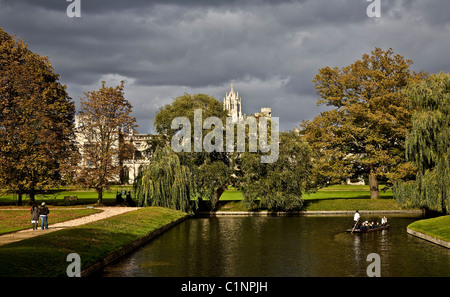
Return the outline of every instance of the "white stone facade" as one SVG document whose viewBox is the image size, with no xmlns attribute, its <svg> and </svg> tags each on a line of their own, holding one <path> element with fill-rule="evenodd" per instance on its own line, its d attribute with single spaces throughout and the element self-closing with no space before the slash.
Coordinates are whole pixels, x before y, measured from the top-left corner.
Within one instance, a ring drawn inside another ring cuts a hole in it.
<svg viewBox="0 0 450 297">
<path fill-rule="evenodd" d="M 115 135 L 112 147 L 118 151 L 121 146 L 121 142 L 134 144 L 133 145 L 135 149 L 130 159 L 119 160 L 119 156 L 113 159 L 116 164 L 120 164 L 123 177 L 118 176 L 110 181 L 115 183 L 122 182 L 132 184 L 137 176 L 139 168 L 141 165 L 150 163 L 150 156 L 148 155 L 149 143 L 153 135 L 149 134 L 139 134 L 135 133 L 131 134 L 121 132 L 119 129 Z M 96 140 L 92 138 L 90 140 L 91 134 L 95 136 L 95 133 L 81 133 L 77 131 L 83 123 L 81 117 L 77 115 L 75 118 L 75 134 L 77 146 L 81 156 L 81 166 L 90 166 L 87 161 L 87 159 L 83 157 L 84 153 L 84 147 L 90 144 L 88 143 Z"/>
<path fill-rule="evenodd" d="M 135 150 L 131 159 L 123 160 L 122 167 L 123 165 L 123 171 L 125 175 L 125 179 L 127 180 L 130 185 L 134 182 L 138 174 L 141 165 L 146 165 L 150 163 L 150 159 L 149 150 L 150 146 L 149 143 L 154 135 L 148 134 L 136 134 L 127 135 L 123 138 L 125 142 L 133 144 Z"/>
</svg>

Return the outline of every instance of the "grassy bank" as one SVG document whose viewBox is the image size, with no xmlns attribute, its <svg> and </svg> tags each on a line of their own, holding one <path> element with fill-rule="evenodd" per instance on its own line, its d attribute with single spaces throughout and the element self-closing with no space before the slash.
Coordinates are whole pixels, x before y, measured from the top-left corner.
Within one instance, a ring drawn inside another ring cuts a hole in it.
<svg viewBox="0 0 450 297">
<path fill-rule="evenodd" d="M 67 267 L 69 264 L 66 260 L 67 255 L 71 253 L 79 253 L 81 260 L 81 265 L 83 269 L 97 262 L 110 253 L 118 250 L 136 240 L 169 223 L 185 216 L 183 212 L 157 207 L 147 207 L 103 220 L 77 227 L 70 228 L 6 245 L 0 247 L 0 276 L 65 276 Z"/>
<path fill-rule="evenodd" d="M 445 241 L 450 242 L 450 215 L 446 215 L 448 216 L 443 216 L 429 219 L 421 220 L 414 222 L 407 227 L 413 230 L 427 235 L 441 239 Z"/>
</svg>

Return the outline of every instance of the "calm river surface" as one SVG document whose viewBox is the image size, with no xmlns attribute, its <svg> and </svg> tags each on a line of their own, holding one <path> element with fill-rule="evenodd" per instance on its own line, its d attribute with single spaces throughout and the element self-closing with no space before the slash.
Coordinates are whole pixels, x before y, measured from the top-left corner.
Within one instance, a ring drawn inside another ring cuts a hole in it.
<svg viewBox="0 0 450 297">
<path fill-rule="evenodd" d="M 166 277 L 170 276 L 193 277 L 229 277 L 316 276 L 320 277 L 337 276 L 367 276 L 366 269 L 370 263 L 366 259 L 370 253 L 379 253 L 381 261 L 381 276 L 450 276 L 450 250 L 427 242 L 407 234 L 406 226 L 418 218 L 399 216 L 389 216 L 390 230 L 361 234 L 345 233 L 345 229 L 350 228 L 353 220 L 350 216 L 304 216 L 282 217 L 255 217 L 239 216 L 237 217 L 215 217 L 190 219 L 174 227 L 117 263 L 106 268 L 100 276 L 113 276 L 117 277 L 146 276 Z M 375 219 L 380 221 L 380 217 L 362 216 L 362 219 Z"/>
</svg>

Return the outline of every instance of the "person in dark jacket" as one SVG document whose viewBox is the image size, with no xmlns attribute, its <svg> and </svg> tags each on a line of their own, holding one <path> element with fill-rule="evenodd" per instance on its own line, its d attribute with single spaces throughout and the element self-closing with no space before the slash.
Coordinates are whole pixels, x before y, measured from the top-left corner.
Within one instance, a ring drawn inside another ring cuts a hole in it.
<svg viewBox="0 0 450 297">
<path fill-rule="evenodd" d="M 33 228 L 33 230 L 37 230 L 38 229 L 39 215 L 39 208 L 36 203 L 33 203 L 32 207 L 31 208 L 31 221 Z"/>
<path fill-rule="evenodd" d="M 49 213 L 49 209 L 46 207 L 45 202 L 42 202 L 41 206 L 39 210 L 40 217 L 41 223 L 41 228 L 43 231 L 45 226 L 45 229 L 48 229 L 48 219 L 47 217 Z"/>
</svg>

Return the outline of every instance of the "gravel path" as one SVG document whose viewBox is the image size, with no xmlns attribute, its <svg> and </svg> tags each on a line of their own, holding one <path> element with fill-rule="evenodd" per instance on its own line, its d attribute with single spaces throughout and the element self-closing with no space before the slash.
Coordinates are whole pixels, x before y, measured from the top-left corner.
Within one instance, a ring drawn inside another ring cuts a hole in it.
<svg viewBox="0 0 450 297">
<path fill-rule="evenodd" d="M 53 224 L 49 224 L 49 229 L 45 230 L 41 230 L 40 225 L 38 230 L 33 230 L 32 228 L 11 233 L 5 234 L 0 236 L 0 246 L 6 244 L 18 241 L 32 237 L 41 235 L 66 228 L 71 227 L 77 226 L 85 224 L 108 218 L 110 217 L 139 209 L 138 207 L 99 207 L 95 209 L 103 210 L 101 212 L 75 219 Z M 51 215 L 49 218 L 51 222 Z"/>
</svg>

